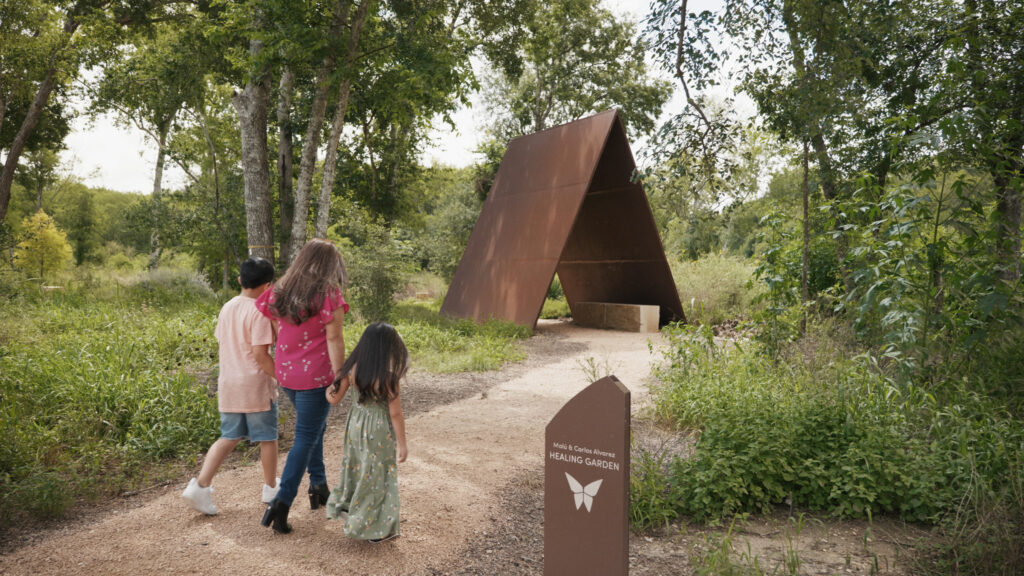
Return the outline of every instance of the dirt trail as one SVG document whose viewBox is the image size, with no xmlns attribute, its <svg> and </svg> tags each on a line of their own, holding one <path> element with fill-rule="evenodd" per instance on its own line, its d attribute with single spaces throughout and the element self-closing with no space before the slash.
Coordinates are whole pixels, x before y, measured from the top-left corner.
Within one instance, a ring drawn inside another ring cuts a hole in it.
<svg viewBox="0 0 1024 576">
<path fill-rule="evenodd" d="M 399 470 L 402 511 L 402 538 L 380 546 L 346 539 L 339 522 L 325 520 L 322 510 L 309 511 L 303 484 L 289 520 L 295 530 L 289 536 L 278 535 L 258 523 L 264 507 L 259 501 L 260 471 L 255 465 L 222 471 L 215 480 L 215 500 L 222 511 L 214 518 L 194 513 L 179 497 L 180 488 L 166 493 L 141 506 L 111 514 L 0 556 L 0 574 L 217 574 L 250 576 L 254 574 L 415 574 L 450 570 L 467 551 L 468 544 L 501 514 L 501 489 L 518 475 L 542 469 L 544 426 L 564 403 L 588 384 L 580 363 L 592 357 L 601 368 L 607 366 L 632 390 L 634 410 L 644 401 L 651 362 L 648 341 L 661 344 L 661 336 L 584 329 L 553 321 L 540 321 L 534 342 L 565 340 L 578 344 L 570 354 L 508 373 L 510 378 L 472 397 L 436 407 L 407 419 L 410 459 Z M 326 437 L 326 457 L 330 483 L 334 484 L 341 460 L 342 427 L 331 426 Z"/>
</svg>

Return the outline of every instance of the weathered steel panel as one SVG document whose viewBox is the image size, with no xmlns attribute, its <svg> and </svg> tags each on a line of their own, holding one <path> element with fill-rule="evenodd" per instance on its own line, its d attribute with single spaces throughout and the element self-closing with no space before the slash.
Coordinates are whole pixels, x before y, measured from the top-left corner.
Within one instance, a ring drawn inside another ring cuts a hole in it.
<svg viewBox="0 0 1024 576">
<path fill-rule="evenodd" d="M 639 183 L 630 183 L 635 164 L 617 111 L 610 111 L 511 141 L 441 308 L 444 314 L 472 318 L 478 321 L 500 318 L 531 327 L 536 324 L 549 285 L 557 268 L 571 309 L 575 302 L 586 301 L 660 305 L 663 323 L 684 317 L 648 202 Z"/>
</svg>

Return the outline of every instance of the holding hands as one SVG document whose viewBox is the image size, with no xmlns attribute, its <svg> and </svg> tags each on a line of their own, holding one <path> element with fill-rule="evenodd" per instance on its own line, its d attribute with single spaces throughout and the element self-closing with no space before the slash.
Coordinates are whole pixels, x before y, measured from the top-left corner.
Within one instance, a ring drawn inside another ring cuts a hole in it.
<svg viewBox="0 0 1024 576">
<path fill-rule="evenodd" d="M 348 374 L 337 377 L 333 383 L 325 389 L 326 398 L 329 404 L 333 405 L 337 405 L 345 395 L 350 385 L 350 379 Z"/>
</svg>

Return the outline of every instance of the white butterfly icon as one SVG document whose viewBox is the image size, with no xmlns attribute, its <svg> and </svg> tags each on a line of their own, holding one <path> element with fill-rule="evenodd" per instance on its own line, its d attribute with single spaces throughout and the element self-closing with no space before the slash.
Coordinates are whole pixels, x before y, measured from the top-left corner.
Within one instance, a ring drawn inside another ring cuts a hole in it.
<svg viewBox="0 0 1024 576">
<path fill-rule="evenodd" d="M 597 494 L 603 480 L 599 479 L 584 486 L 567 472 L 565 474 L 574 497 L 576 507 L 577 511 L 581 505 L 585 506 L 588 512 L 591 510 L 594 498 Z"/>
</svg>

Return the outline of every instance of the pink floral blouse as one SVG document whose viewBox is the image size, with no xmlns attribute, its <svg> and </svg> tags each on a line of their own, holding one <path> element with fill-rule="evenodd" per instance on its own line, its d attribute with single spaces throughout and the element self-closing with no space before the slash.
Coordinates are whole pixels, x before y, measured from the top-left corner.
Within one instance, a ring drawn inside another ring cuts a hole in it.
<svg viewBox="0 0 1024 576">
<path fill-rule="evenodd" d="M 305 390 L 321 388 L 330 385 L 334 379 L 328 352 L 325 326 L 333 319 L 334 311 L 341 307 L 346 314 L 350 307 L 345 301 L 340 290 L 336 290 L 326 297 L 319 311 L 299 325 L 294 325 L 289 319 L 277 317 L 269 307 L 275 300 L 274 291 L 271 287 L 256 300 L 255 306 L 263 315 L 275 321 L 278 326 L 277 342 L 275 352 L 275 374 L 278 381 L 283 387 L 295 390 Z"/>
</svg>

